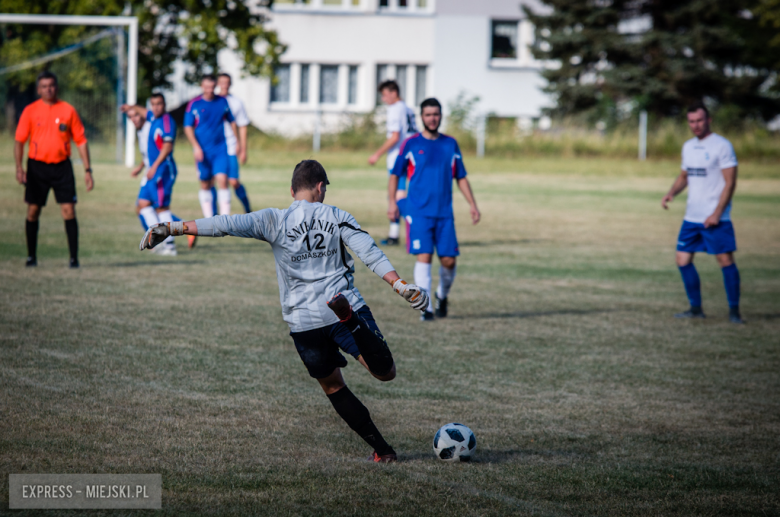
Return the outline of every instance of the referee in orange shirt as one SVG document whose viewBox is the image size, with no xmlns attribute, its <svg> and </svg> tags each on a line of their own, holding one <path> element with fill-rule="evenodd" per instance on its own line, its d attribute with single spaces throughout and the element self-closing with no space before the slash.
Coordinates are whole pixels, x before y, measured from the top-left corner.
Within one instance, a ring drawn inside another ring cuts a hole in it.
<svg viewBox="0 0 780 517">
<path fill-rule="evenodd" d="M 78 268 L 78 226 L 75 213 L 77 199 L 74 175 L 70 157 L 70 139 L 75 142 L 84 167 L 87 191 L 93 190 L 93 182 L 88 145 L 83 125 L 75 109 L 68 103 L 58 99 L 58 84 L 56 76 L 47 70 L 37 77 L 37 91 L 40 99 L 25 108 L 17 126 L 14 151 L 17 181 L 25 186 L 25 201 L 28 205 L 26 224 L 26 232 L 28 251 L 26 267 L 37 266 L 37 240 L 40 214 L 47 201 L 49 190 L 53 189 L 56 202 L 60 205 L 67 235 L 70 254 L 70 268 Z M 27 173 L 22 166 L 24 146 L 29 141 Z"/>
</svg>

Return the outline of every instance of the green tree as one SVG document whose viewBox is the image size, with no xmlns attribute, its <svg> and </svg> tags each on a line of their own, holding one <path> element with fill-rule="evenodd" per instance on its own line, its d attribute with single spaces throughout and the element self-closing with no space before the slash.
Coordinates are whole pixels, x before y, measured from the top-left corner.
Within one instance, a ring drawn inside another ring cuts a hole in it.
<svg viewBox="0 0 780 517">
<path fill-rule="evenodd" d="M 766 50 L 766 44 L 777 31 L 752 14 L 760 0 L 591 0 L 584 2 L 573 0 L 545 0 L 552 12 L 538 15 L 525 7 L 525 12 L 536 27 L 535 57 L 557 64 L 542 72 L 548 82 L 546 90 L 557 99 L 557 106 L 550 111 L 557 116 L 584 114 L 600 119 L 616 106 L 627 103 L 637 108 L 646 109 L 657 116 L 677 115 L 690 103 L 703 99 L 717 106 L 727 106 L 742 117 L 771 118 L 780 112 L 778 100 L 769 90 L 776 76 L 777 68 Z"/>
</svg>

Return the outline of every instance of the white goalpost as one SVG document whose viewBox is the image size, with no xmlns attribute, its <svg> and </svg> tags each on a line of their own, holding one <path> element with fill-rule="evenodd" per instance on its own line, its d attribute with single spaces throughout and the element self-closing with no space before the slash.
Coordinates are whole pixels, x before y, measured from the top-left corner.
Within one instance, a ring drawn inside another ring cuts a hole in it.
<svg viewBox="0 0 780 517">
<path fill-rule="evenodd" d="M 0 14 L 0 23 L 27 24 L 45 25 L 49 24 L 64 25 L 78 25 L 116 27 L 128 27 L 127 61 L 126 103 L 132 105 L 137 103 L 138 42 L 138 18 L 133 16 L 95 16 L 61 15 L 7 14 Z M 126 166 L 130 167 L 134 166 L 135 150 L 135 129 L 130 120 L 126 120 L 124 162 Z"/>
</svg>

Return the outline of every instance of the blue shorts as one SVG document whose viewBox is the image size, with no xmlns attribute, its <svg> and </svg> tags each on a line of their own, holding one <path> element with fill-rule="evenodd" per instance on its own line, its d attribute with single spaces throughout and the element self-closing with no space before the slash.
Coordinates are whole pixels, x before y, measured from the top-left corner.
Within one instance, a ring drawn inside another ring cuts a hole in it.
<svg viewBox="0 0 780 517">
<path fill-rule="evenodd" d="M 150 202 L 154 208 L 170 207 L 173 187 L 176 179 L 175 164 L 173 167 L 173 175 L 164 169 L 160 175 L 160 169 L 166 166 L 161 165 L 155 179 L 149 180 L 140 188 L 138 200 L 146 200 Z"/>
<path fill-rule="evenodd" d="M 684 220 L 678 236 L 677 251 L 690 253 L 703 252 L 710 254 L 719 254 L 732 252 L 737 250 L 734 228 L 731 221 L 721 221 L 718 225 L 711 227 L 705 229 L 704 225 L 700 223 L 694 223 Z"/>
<path fill-rule="evenodd" d="M 223 150 L 218 152 L 208 153 L 204 149 L 204 160 L 197 163 L 200 181 L 208 181 L 218 174 L 228 174 L 229 168 L 229 163 L 227 151 Z"/>
<path fill-rule="evenodd" d="M 321 379 L 330 376 L 336 368 L 342 368 L 347 366 L 347 359 L 339 352 L 342 351 L 352 356 L 356 359 L 361 355 L 350 330 L 343 324 L 339 322 L 323 327 L 301 332 L 290 332 L 299 355 L 312 378 Z M 364 319 L 370 328 L 382 337 L 368 306 L 364 306 L 354 312 Z"/>
<path fill-rule="evenodd" d="M 407 252 L 414 255 L 434 252 L 434 247 L 439 257 L 459 257 L 459 250 L 453 217 L 432 217 L 404 215 L 407 222 Z"/>
<path fill-rule="evenodd" d="M 239 177 L 239 163 L 238 159 L 236 155 L 228 155 L 228 178 L 237 180 Z"/>
<path fill-rule="evenodd" d="M 399 176 L 398 186 L 398 190 L 400 190 L 405 191 L 406 189 L 407 178 L 404 174 L 404 176 Z M 388 170 L 388 177 L 392 175 L 392 170 Z"/>
</svg>

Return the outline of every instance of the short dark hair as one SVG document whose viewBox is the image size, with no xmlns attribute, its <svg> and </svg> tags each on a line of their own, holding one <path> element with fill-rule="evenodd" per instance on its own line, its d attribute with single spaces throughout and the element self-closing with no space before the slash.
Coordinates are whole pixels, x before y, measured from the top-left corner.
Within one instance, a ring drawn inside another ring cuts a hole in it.
<svg viewBox="0 0 780 517">
<path fill-rule="evenodd" d="M 216 82 L 216 77 L 212 74 L 204 74 L 201 78 L 201 82 L 208 80 L 214 82 Z"/>
<path fill-rule="evenodd" d="M 385 89 L 396 92 L 396 93 L 400 94 L 400 89 L 398 83 L 394 80 L 386 80 L 379 84 L 377 91 L 381 93 Z"/>
<path fill-rule="evenodd" d="M 158 98 L 162 99 L 164 106 L 165 104 L 165 98 L 163 94 L 159 92 L 155 92 L 150 95 L 150 99 Z"/>
<path fill-rule="evenodd" d="M 439 101 L 435 98 L 427 98 L 422 102 L 420 106 L 421 112 L 426 107 L 437 107 L 441 113 L 442 107 Z"/>
<path fill-rule="evenodd" d="M 709 111 L 704 103 L 699 101 L 700 102 L 696 102 L 688 107 L 687 112 L 688 114 L 693 113 L 699 110 L 700 109 L 704 111 L 706 115 L 709 119 L 710 115 Z"/>
<path fill-rule="evenodd" d="M 293 172 L 291 185 L 294 193 L 300 190 L 307 190 L 314 189 L 318 183 L 323 182 L 327 186 L 329 183 L 325 169 L 317 160 L 304 160 L 297 164 Z"/>
<path fill-rule="evenodd" d="M 36 80 L 36 86 L 43 79 L 53 79 L 55 87 L 56 86 L 58 86 L 58 80 L 56 75 L 53 72 L 46 70 L 41 72 L 38 76 Z"/>
<path fill-rule="evenodd" d="M 227 73 L 223 72 L 218 74 L 217 78 L 226 77 L 231 83 L 232 85 L 232 77 Z"/>
</svg>

